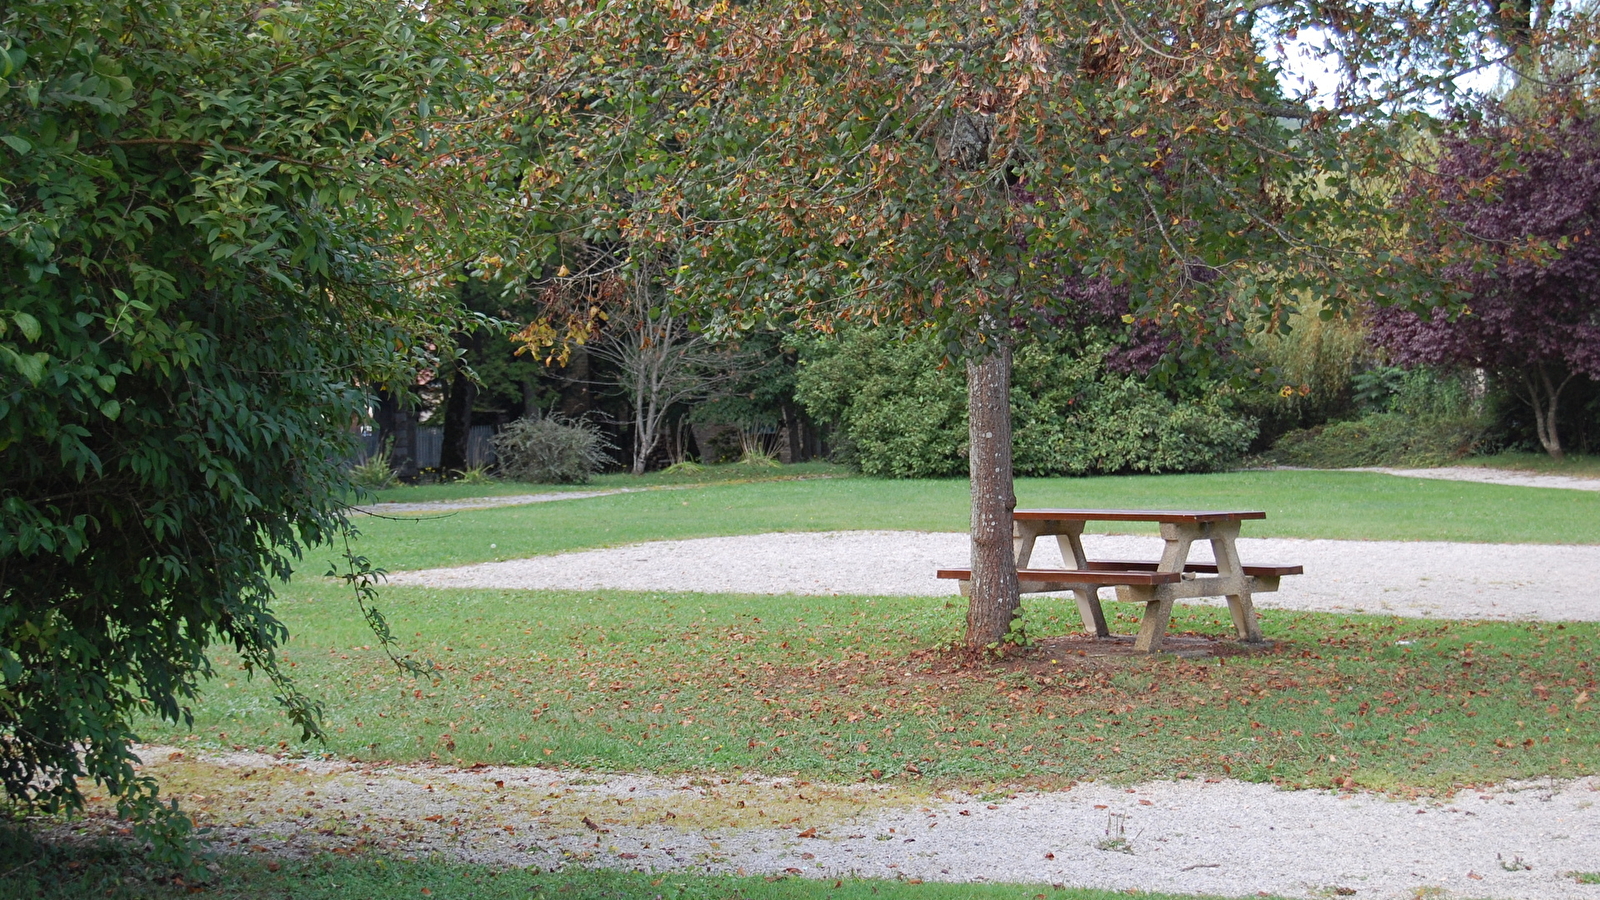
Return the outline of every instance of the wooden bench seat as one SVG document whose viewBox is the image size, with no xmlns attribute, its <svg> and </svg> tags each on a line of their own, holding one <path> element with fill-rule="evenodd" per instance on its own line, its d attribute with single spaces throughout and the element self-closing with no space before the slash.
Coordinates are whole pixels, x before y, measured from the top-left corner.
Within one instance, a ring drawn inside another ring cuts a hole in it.
<svg viewBox="0 0 1600 900">
<path fill-rule="evenodd" d="M 1020 569 L 1017 573 L 1019 581 L 1077 585 L 1112 586 L 1116 585 L 1147 586 L 1176 583 L 1182 580 L 1180 573 L 1163 573 L 1155 571 L 1153 563 L 1149 569 L 1117 569 L 1093 567 L 1087 570 L 1051 569 Z M 971 581 L 971 568 L 946 568 L 937 570 L 937 578 Z"/>
<path fill-rule="evenodd" d="M 1269 564 L 1241 564 L 1240 568 L 1243 574 L 1256 577 L 1278 577 L 1303 574 L 1303 565 Z M 1155 571 L 1159 566 L 1158 562 L 1110 560 L 1089 560 L 1086 564 L 1090 570 L 1123 571 Z M 1184 564 L 1184 572 L 1216 574 L 1219 570 L 1216 563 L 1188 562 Z"/>
</svg>

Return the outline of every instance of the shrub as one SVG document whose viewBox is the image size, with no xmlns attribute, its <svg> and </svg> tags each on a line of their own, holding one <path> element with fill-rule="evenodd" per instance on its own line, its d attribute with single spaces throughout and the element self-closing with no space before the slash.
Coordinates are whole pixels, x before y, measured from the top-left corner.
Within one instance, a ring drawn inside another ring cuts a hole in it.
<svg viewBox="0 0 1600 900">
<path fill-rule="evenodd" d="M 388 448 L 384 447 L 365 461 L 351 465 L 347 475 L 352 486 L 362 490 L 377 491 L 394 487 L 397 483 L 396 473 L 391 463 Z"/>
<path fill-rule="evenodd" d="M 595 425 L 586 420 L 552 416 L 528 416 L 509 423 L 493 440 L 501 475 L 509 480 L 542 483 L 586 483 L 597 470 L 613 462 L 606 450 L 614 448 Z"/>
<path fill-rule="evenodd" d="M 1253 366 L 1260 368 L 1262 376 L 1245 394 L 1240 408 L 1261 422 L 1261 438 L 1266 443 L 1291 430 L 1323 424 L 1331 419 L 1348 417 L 1361 401 L 1362 371 L 1373 364 L 1375 354 L 1359 321 L 1339 316 L 1322 319 L 1323 307 L 1310 301 L 1289 317 L 1285 330 L 1257 335 L 1246 355 Z"/>
<path fill-rule="evenodd" d="M 885 331 L 867 330 L 807 346 L 797 380 L 796 397 L 816 421 L 836 424 L 836 460 L 870 475 L 888 477 L 940 477 L 966 473 L 967 418 L 964 376 L 950 368 L 941 369 L 940 352 L 932 340 L 899 340 Z"/>
<path fill-rule="evenodd" d="M 1140 472 L 1149 473 L 1213 471 L 1230 466 L 1245 450 L 1257 432 L 1254 421 L 1232 413 L 1216 394 L 1178 401 L 1144 384 L 1135 376 L 1106 372 L 1099 352 L 1076 357 L 1051 354 L 1047 348 L 1031 345 L 1018 350 L 1012 395 L 1015 420 L 1014 463 L 1017 474 L 1040 475 Z"/>
<path fill-rule="evenodd" d="M 468 485 L 487 485 L 496 483 L 497 479 L 489 474 L 487 465 L 480 465 L 466 468 L 455 473 L 454 481 L 459 484 Z"/>
<path fill-rule="evenodd" d="M 1014 469 L 1020 475 L 1081 475 L 1098 473 L 1208 471 L 1226 467 L 1241 455 L 1255 435 L 1255 422 L 1232 412 L 1215 393 L 1196 399 L 1174 399 L 1131 376 L 1106 371 L 1101 350 L 1071 355 L 1040 344 L 1023 344 L 1016 352 L 1012 397 L 1014 428 Z M 868 474 L 895 477 L 953 476 L 966 473 L 967 422 L 964 369 L 957 365 L 941 366 L 939 347 L 927 339 L 900 341 L 883 332 L 861 332 L 811 347 L 798 380 L 797 396 L 815 419 L 834 422 L 841 435 L 839 459 Z"/>
<path fill-rule="evenodd" d="M 1444 464 L 1472 453 L 1484 440 L 1484 424 L 1478 417 L 1420 418 L 1401 412 L 1383 412 L 1369 415 L 1353 421 L 1337 422 L 1289 433 L 1280 438 L 1267 455 L 1270 460 L 1279 464 L 1317 468 L 1346 468 L 1380 466 L 1432 466 Z"/>
<path fill-rule="evenodd" d="M 1479 451 L 1488 443 L 1489 422 L 1474 399 L 1474 392 L 1462 377 L 1424 368 L 1375 367 L 1353 377 L 1354 396 L 1367 414 L 1350 421 L 1335 422 L 1285 433 L 1265 456 L 1278 464 L 1319 468 L 1343 468 L 1381 466 L 1438 466 Z"/>
</svg>

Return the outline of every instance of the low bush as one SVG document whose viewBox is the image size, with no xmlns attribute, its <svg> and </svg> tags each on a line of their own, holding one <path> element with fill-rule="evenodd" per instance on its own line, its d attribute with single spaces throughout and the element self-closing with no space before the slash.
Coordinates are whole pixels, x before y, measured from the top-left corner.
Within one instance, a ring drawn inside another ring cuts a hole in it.
<svg viewBox="0 0 1600 900">
<path fill-rule="evenodd" d="M 1270 461 L 1278 464 L 1317 468 L 1344 468 L 1382 466 L 1426 467 L 1442 465 L 1486 449 L 1489 444 L 1489 417 L 1482 413 L 1472 387 L 1464 377 L 1423 368 L 1374 367 L 1352 378 L 1356 401 L 1369 412 L 1353 420 L 1332 422 L 1283 434 L 1265 456 Z"/>
<path fill-rule="evenodd" d="M 1172 398 L 1137 377 L 1106 371 L 1101 350 L 1069 354 L 1041 344 L 1025 344 L 1017 350 L 1013 375 L 1014 463 L 1018 475 L 1069 475 L 1213 471 L 1233 464 L 1255 436 L 1255 422 L 1230 410 L 1218 393 L 1191 399 Z M 834 424 L 839 461 L 855 466 L 865 474 L 890 477 L 939 477 L 965 474 L 968 434 L 964 368 L 942 363 L 940 347 L 928 339 L 899 340 L 884 332 L 853 333 L 807 349 L 797 384 L 797 396 L 814 419 Z"/>
<path fill-rule="evenodd" d="M 493 440 L 501 476 L 512 481 L 544 483 L 586 483 L 596 471 L 614 462 L 606 451 L 614 448 L 595 425 L 583 419 L 572 419 L 556 416 L 531 416 L 519 419 L 506 426 Z"/>
<path fill-rule="evenodd" d="M 1018 352 L 1012 398 L 1015 431 L 1014 448 L 1016 472 L 1026 475 L 1199 472 L 1214 471 L 1230 466 L 1243 454 L 1256 434 L 1255 422 L 1230 410 L 1218 393 L 1180 401 L 1152 388 L 1137 377 L 1105 371 L 1099 353 L 1078 357 L 1052 355 L 1044 348 L 1029 345 Z"/>
<path fill-rule="evenodd" d="M 384 448 L 363 461 L 352 465 L 349 471 L 349 479 L 352 486 L 363 490 L 376 491 L 388 489 L 396 486 L 398 481 L 390 459 L 388 449 Z"/>
<path fill-rule="evenodd" d="M 1442 465 L 1473 453 L 1485 439 L 1484 423 L 1477 417 L 1418 418 L 1404 413 L 1387 412 L 1372 414 L 1353 421 L 1337 422 L 1287 433 L 1276 442 L 1266 458 L 1278 464 L 1315 468 L 1346 468 L 1380 466 L 1424 467 Z"/>
</svg>

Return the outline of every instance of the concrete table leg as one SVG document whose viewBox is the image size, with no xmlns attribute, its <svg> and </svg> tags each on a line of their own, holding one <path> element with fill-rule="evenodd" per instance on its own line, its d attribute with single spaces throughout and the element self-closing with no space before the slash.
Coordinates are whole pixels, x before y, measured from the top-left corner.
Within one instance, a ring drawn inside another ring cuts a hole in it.
<svg viewBox="0 0 1600 900">
<path fill-rule="evenodd" d="M 1262 638 L 1247 581 L 1243 577 L 1236 547 L 1236 541 L 1240 528 L 1238 521 L 1214 524 L 1210 530 L 1210 538 L 1220 577 L 1224 579 L 1235 579 L 1244 586 L 1237 593 L 1225 595 L 1237 635 L 1246 642 L 1260 642 Z"/>
<path fill-rule="evenodd" d="M 1013 521 L 1013 540 L 1015 565 L 1019 569 L 1027 568 L 1037 539 L 1042 529 L 1042 523 L 1029 521 Z"/>
<path fill-rule="evenodd" d="M 1086 586 L 1073 591 L 1084 630 L 1098 638 L 1109 637 L 1110 633 L 1098 595 L 1098 588 Z M 1084 527 L 1084 522 L 1066 522 L 1056 536 L 1062 560 L 1074 569 L 1085 570 L 1088 564 L 1087 556 L 1082 546 L 1081 537 Z"/>
<path fill-rule="evenodd" d="M 1145 653 L 1155 653 L 1160 651 L 1163 639 L 1169 624 L 1174 601 L 1162 591 L 1152 591 L 1153 599 L 1147 601 L 1139 632 L 1135 641 L 1135 651 Z"/>
<path fill-rule="evenodd" d="M 1150 653 L 1159 652 L 1170 621 L 1173 603 L 1171 593 L 1157 588 L 1149 594 L 1135 646 L 1136 651 Z M 1192 543 L 1204 536 L 1206 526 L 1197 524 L 1173 523 L 1161 523 L 1160 532 L 1165 544 L 1162 555 L 1157 567 L 1158 572 L 1183 572 Z"/>
</svg>

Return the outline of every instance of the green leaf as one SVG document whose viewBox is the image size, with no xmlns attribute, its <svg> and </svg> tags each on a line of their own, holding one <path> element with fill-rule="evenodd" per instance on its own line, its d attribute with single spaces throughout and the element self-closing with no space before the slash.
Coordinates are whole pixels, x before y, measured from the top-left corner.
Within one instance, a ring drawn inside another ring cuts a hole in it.
<svg viewBox="0 0 1600 900">
<path fill-rule="evenodd" d="M 14 150 L 20 155 L 24 155 L 31 151 L 32 145 L 26 140 L 18 136 L 6 134 L 7 135 L 0 135 L 0 142 L 3 142 Z"/>
<path fill-rule="evenodd" d="M 42 333 L 41 325 L 35 317 L 27 313 L 16 313 L 13 317 L 13 321 L 26 338 L 30 341 L 38 341 Z"/>
<path fill-rule="evenodd" d="M 0 347 L 10 359 L 14 368 L 35 386 L 41 383 L 45 374 L 45 367 L 51 357 L 44 352 L 26 355 L 20 354 L 6 347 Z"/>
</svg>

